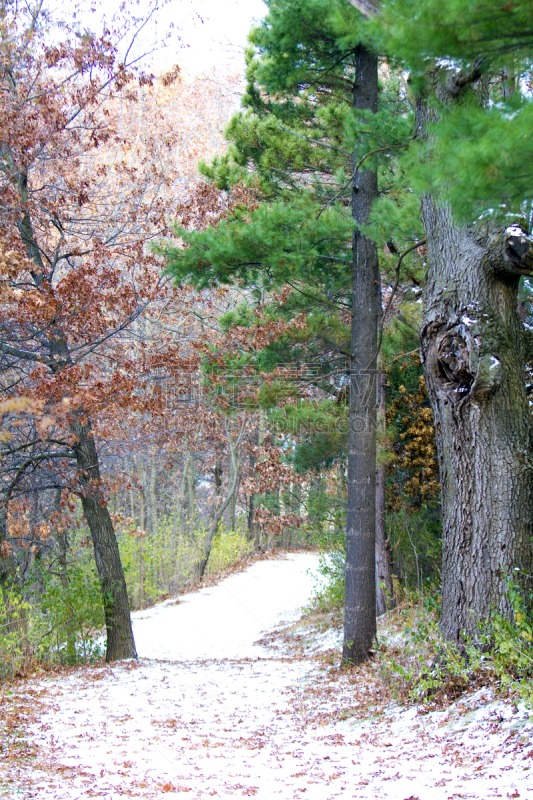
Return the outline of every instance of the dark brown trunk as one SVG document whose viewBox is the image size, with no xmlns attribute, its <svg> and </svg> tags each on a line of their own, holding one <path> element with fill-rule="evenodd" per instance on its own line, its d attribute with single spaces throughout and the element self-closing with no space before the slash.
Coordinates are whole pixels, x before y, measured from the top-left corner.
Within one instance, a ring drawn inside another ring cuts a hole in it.
<svg viewBox="0 0 533 800">
<path fill-rule="evenodd" d="M 517 310 L 517 292 L 520 273 L 531 270 L 531 239 L 512 230 L 498 231 L 484 222 L 468 229 L 455 225 L 448 210 L 425 198 L 421 206 L 428 244 L 429 271 L 424 300 L 424 320 L 420 336 L 427 386 L 433 408 L 442 488 L 443 546 L 441 631 L 446 639 L 460 643 L 466 638 L 479 639 L 480 628 L 495 609 L 510 617 L 511 609 L 506 592 L 506 579 L 516 575 L 515 569 L 532 572 L 531 538 L 533 533 L 533 475 L 531 457 L 532 434 L 531 417 L 525 390 L 526 334 Z"/>
<path fill-rule="evenodd" d="M 349 419 L 350 423 L 348 450 L 348 496 L 346 546 L 346 583 L 343 658 L 345 662 L 359 663 L 368 657 L 376 632 L 375 524 L 376 506 L 375 482 L 376 476 L 376 358 L 379 282 L 377 250 L 374 243 L 361 234 L 359 227 L 367 221 L 372 202 L 377 196 L 377 176 L 374 170 L 355 171 L 360 155 L 354 156 L 354 177 L 352 192 L 352 213 L 354 221 L 352 287 L 351 368 Z M 377 57 L 361 46 L 357 50 L 354 92 L 354 109 L 377 111 Z"/>
<path fill-rule="evenodd" d="M 376 576 L 376 612 L 378 616 L 384 614 L 395 606 L 394 589 L 392 574 L 393 567 L 392 560 L 392 554 L 386 533 L 386 521 L 385 517 L 386 499 L 386 465 L 378 463 L 376 471 L 376 529 L 375 552 Z M 386 373 L 382 370 L 381 357 L 378 362 L 380 369 L 376 379 L 377 399 L 377 426 L 380 439 L 384 438 L 386 434 Z"/>
<path fill-rule="evenodd" d="M 216 506 L 219 500 L 222 495 L 222 486 L 223 476 L 222 463 L 221 458 L 218 458 L 216 462 L 214 470 L 215 492 L 215 504 Z"/>
<path fill-rule="evenodd" d="M 110 662 L 122 659 L 137 657 L 133 636 L 127 592 L 118 546 L 113 525 L 101 487 L 101 479 L 97 451 L 89 422 L 78 412 L 76 421 L 70 426 L 75 438 L 73 446 L 79 471 L 79 478 L 81 486 L 81 500 L 84 513 L 92 538 L 96 562 L 103 598 L 107 638 L 106 661 Z"/>
<path fill-rule="evenodd" d="M 386 466 L 378 464 L 376 472 L 376 528 L 375 551 L 376 579 L 376 612 L 378 616 L 384 614 L 395 606 L 393 579 L 392 574 L 392 555 L 386 534 L 385 522 L 386 478 Z M 381 372 L 377 375 L 378 411 L 378 428 L 381 436 L 385 433 L 385 418 L 386 414 L 385 391 L 386 378 L 385 373 Z"/>
<path fill-rule="evenodd" d="M 385 467 L 378 467 L 376 474 L 376 529 L 375 552 L 376 582 L 376 613 L 378 617 L 394 607 L 394 598 L 392 576 L 392 555 L 387 540 L 385 529 Z"/>
</svg>

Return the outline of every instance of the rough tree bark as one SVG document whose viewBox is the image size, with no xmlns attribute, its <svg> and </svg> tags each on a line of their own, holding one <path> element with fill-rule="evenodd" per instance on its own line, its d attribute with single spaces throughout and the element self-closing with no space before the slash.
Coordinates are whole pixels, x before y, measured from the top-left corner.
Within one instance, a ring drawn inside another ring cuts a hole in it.
<svg viewBox="0 0 533 800">
<path fill-rule="evenodd" d="M 427 386 L 433 408 L 442 488 L 443 546 L 441 633 L 448 639 L 461 644 L 465 636 L 479 638 L 478 622 L 485 622 L 493 609 L 509 615 L 511 610 L 506 594 L 506 580 L 517 568 L 530 573 L 532 565 L 531 540 L 533 532 L 533 480 L 531 415 L 525 390 L 525 365 L 528 357 L 526 331 L 517 311 L 519 276 L 533 271 L 533 239 L 514 226 L 502 232 L 482 223 L 467 229 L 455 225 L 447 208 L 437 206 L 431 198 L 423 199 L 422 214 L 428 245 L 428 280 L 424 295 L 424 314 L 421 343 Z"/>
<path fill-rule="evenodd" d="M 421 211 L 428 247 L 428 270 L 421 335 L 421 350 L 428 392 L 433 409 L 442 491 L 443 550 L 441 632 L 445 638 L 460 645 L 468 638 L 479 641 L 479 625 L 486 623 L 495 609 L 509 617 L 511 611 L 507 593 L 507 579 L 515 574 L 515 567 L 530 573 L 532 564 L 531 538 L 533 531 L 533 465 L 531 455 L 533 436 L 531 416 L 525 390 L 525 366 L 528 359 L 528 335 L 518 313 L 518 285 L 520 276 L 533 272 L 533 241 L 517 224 L 502 230 L 489 220 L 463 227 L 454 222 L 449 208 L 430 195 L 422 198 Z M 477 64 L 468 72 L 450 71 L 443 67 L 434 70 L 428 81 L 441 103 L 456 104 L 465 92 L 483 90 L 484 83 Z M 416 109 L 417 135 L 425 138 L 427 121 L 435 118 L 424 96 L 418 97 Z"/>
<path fill-rule="evenodd" d="M 348 498 L 346 544 L 346 582 L 343 656 L 344 662 L 359 663 L 368 657 L 376 632 L 375 525 L 376 519 L 376 370 L 379 285 L 378 259 L 375 244 L 360 233 L 360 225 L 367 221 L 371 205 L 378 193 L 376 171 L 356 169 L 360 154 L 354 155 L 354 177 L 352 189 L 352 213 L 354 222 L 352 283 L 351 371 L 349 416 L 350 424 L 348 448 Z M 377 111 L 378 86 L 377 57 L 360 45 L 356 52 L 353 103 L 355 109 Z"/>
<path fill-rule="evenodd" d="M 375 551 L 376 577 L 376 612 L 378 616 L 384 614 L 395 605 L 392 575 L 392 554 L 387 540 L 385 522 L 385 512 L 386 466 L 378 464 L 376 471 L 376 528 Z M 377 377 L 377 400 L 378 428 L 382 433 L 385 429 L 386 407 L 386 395 L 385 391 L 386 377 L 385 373 L 380 371 Z"/>
<path fill-rule="evenodd" d="M 131 623 L 127 591 L 117 542 L 113 525 L 101 487 L 101 478 L 96 447 L 90 423 L 82 412 L 77 412 L 76 417 L 70 428 L 74 438 L 73 447 L 79 472 L 82 508 L 90 531 L 94 549 L 95 560 L 101 586 L 105 616 L 107 639 L 106 662 L 137 657 Z"/>
</svg>

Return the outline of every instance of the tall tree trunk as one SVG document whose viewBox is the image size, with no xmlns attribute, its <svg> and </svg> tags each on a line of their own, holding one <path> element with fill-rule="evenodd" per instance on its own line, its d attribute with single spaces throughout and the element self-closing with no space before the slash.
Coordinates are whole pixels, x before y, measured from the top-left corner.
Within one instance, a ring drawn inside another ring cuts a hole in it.
<svg viewBox="0 0 533 800">
<path fill-rule="evenodd" d="M 449 211 L 426 196 L 421 204 L 428 245 L 428 279 L 424 294 L 424 318 L 420 336 L 427 386 L 434 414 L 442 490 L 443 546 L 441 632 L 447 639 L 461 644 L 465 636 L 479 639 L 478 622 L 485 623 L 494 609 L 510 617 L 511 609 L 506 592 L 506 578 L 516 575 L 515 568 L 532 573 L 533 498 L 532 439 L 531 414 L 525 390 L 526 332 L 517 310 L 517 293 L 520 274 L 530 273 L 533 267 L 533 240 L 514 227 L 500 232 L 484 222 L 468 228 L 456 226 Z"/>
<path fill-rule="evenodd" d="M 137 657 L 131 623 L 127 591 L 118 546 L 112 521 L 102 491 L 98 456 L 90 424 L 82 413 L 78 412 L 71 428 L 74 438 L 73 448 L 79 471 L 82 507 L 92 538 L 96 562 L 103 598 L 107 638 L 106 661 L 110 662 L 121 659 Z"/>
<path fill-rule="evenodd" d="M 361 234 L 359 227 L 367 221 L 371 205 L 378 193 L 376 172 L 372 170 L 357 171 L 356 167 L 362 154 L 353 154 L 354 178 L 352 192 L 352 211 L 354 223 L 352 285 L 351 370 L 349 418 L 350 422 L 348 450 L 348 497 L 346 543 L 346 578 L 343 661 L 357 663 L 367 659 L 376 633 L 375 524 L 376 514 L 376 385 L 375 381 L 379 285 L 379 277 L 377 251 L 374 243 Z M 376 111 L 378 90 L 377 57 L 360 45 L 356 55 L 353 105 L 355 109 Z"/>
<path fill-rule="evenodd" d="M 225 514 L 225 526 L 227 531 L 234 531 L 236 524 L 236 511 L 237 489 L 239 481 L 239 462 L 238 455 L 236 452 L 234 460 L 230 458 L 228 474 L 228 481 L 231 486 L 235 480 L 235 491 L 233 492 Z M 236 471 L 237 475 L 233 475 L 234 471 Z"/>
<path fill-rule="evenodd" d="M 222 496 L 223 486 L 223 475 L 222 456 L 219 454 L 216 461 L 214 470 L 215 492 L 215 497 L 214 514 L 216 517 L 216 511 L 220 504 Z M 217 447 L 217 451 L 220 449 Z M 217 529 L 219 524 L 217 523 Z"/>
<path fill-rule="evenodd" d="M 254 542 L 254 548 L 261 551 L 262 545 L 262 533 L 260 525 L 254 519 L 255 510 L 259 505 L 259 495 L 253 494 L 250 499 L 250 505 L 248 519 L 249 538 Z M 265 422 L 265 416 L 263 411 L 259 411 L 257 444 L 259 448 L 263 446 L 265 438 L 266 429 Z M 256 460 L 256 456 L 252 453 L 250 457 L 251 466 L 255 468 Z M 257 477 L 257 474 L 254 470 L 254 476 Z"/>
<path fill-rule="evenodd" d="M 229 473 L 232 477 L 228 482 L 227 495 L 225 499 L 216 507 L 212 522 L 208 530 L 204 544 L 204 553 L 198 565 L 198 575 L 201 581 L 205 572 L 209 559 L 214 538 L 218 530 L 219 526 L 224 514 L 236 492 L 238 479 L 237 450 L 239 444 L 244 430 L 244 422 L 235 444 L 233 441 L 229 432 L 226 427 L 229 449 L 230 468 Z M 216 498 L 221 498 L 221 494 L 218 494 L 218 488 Z M 220 492 L 222 487 L 220 481 Z"/>
<path fill-rule="evenodd" d="M 144 547 L 144 536 L 147 530 L 147 518 L 148 520 L 146 497 L 146 493 L 147 476 L 146 465 L 143 457 L 141 457 L 140 491 L 139 494 L 139 527 L 141 532 L 138 545 L 139 569 L 139 591 L 138 600 L 139 608 L 144 608 L 145 602 L 145 570 Z"/>
<path fill-rule="evenodd" d="M 157 482 L 157 459 L 154 451 L 150 458 L 150 477 L 148 489 L 147 516 L 147 528 L 151 534 L 155 536 L 157 533 L 157 494 L 156 490 Z"/>
<path fill-rule="evenodd" d="M 195 471 L 194 456 L 192 452 L 189 452 L 186 458 L 184 469 L 182 485 L 181 514 L 181 523 L 183 532 L 190 531 L 195 514 L 195 504 L 196 500 L 195 493 Z"/>
<path fill-rule="evenodd" d="M 375 552 L 376 576 L 376 612 L 378 616 L 383 614 L 395 606 L 392 574 L 392 554 L 387 540 L 385 524 L 386 476 L 386 466 L 378 463 L 376 471 L 376 529 Z M 382 436 L 385 432 L 386 416 L 386 374 L 381 370 L 377 376 L 377 402 L 378 428 Z"/>
<path fill-rule="evenodd" d="M 68 555 L 68 540 L 67 533 L 63 528 L 57 533 L 58 553 L 59 579 L 64 590 L 65 601 L 68 599 L 70 607 L 70 598 L 68 598 L 68 588 L 69 581 L 67 553 Z M 66 648 L 65 652 L 67 663 L 74 663 L 76 659 L 76 634 L 74 620 L 71 613 L 71 609 L 67 606 L 66 610 L 68 617 L 66 621 Z"/>
</svg>

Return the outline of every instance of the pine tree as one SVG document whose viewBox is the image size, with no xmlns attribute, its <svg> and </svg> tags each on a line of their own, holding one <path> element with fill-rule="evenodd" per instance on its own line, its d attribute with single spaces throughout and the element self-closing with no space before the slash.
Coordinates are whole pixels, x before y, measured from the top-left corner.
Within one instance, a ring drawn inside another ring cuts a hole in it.
<svg viewBox="0 0 533 800">
<path fill-rule="evenodd" d="M 377 325 L 379 306 L 379 278 L 376 246 L 362 230 L 378 192 L 374 150 L 388 156 L 405 136 L 405 120 L 400 121 L 401 132 L 396 131 L 386 110 L 378 110 L 377 59 L 356 35 L 346 43 L 328 20 L 332 11 L 350 12 L 347 0 L 308 0 L 300 5 L 285 0 L 269 3 L 269 15 L 250 37 L 256 53 L 249 56 L 248 89 L 244 99 L 245 111 L 235 116 L 227 131 L 232 145 L 228 154 L 203 171 L 225 191 L 252 175 L 262 200 L 256 210 L 238 209 L 214 228 L 201 233 L 176 228 L 186 248 L 166 247 L 169 268 L 177 280 L 201 287 L 239 281 L 261 292 L 287 285 L 304 295 L 312 294 L 324 309 L 352 307 L 350 429 L 348 465 L 347 581 L 344 660 L 356 662 L 366 658 L 375 634 L 375 582 L 374 549 L 375 514 Z"/>
</svg>

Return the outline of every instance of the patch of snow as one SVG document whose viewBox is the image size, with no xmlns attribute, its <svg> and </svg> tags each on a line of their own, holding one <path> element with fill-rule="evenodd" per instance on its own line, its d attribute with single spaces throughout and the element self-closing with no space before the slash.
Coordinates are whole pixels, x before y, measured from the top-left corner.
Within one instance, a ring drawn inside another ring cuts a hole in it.
<svg viewBox="0 0 533 800">
<path fill-rule="evenodd" d="M 456 74 L 462 71 L 462 66 L 455 61 L 451 59 L 447 58 L 441 58 L 436 61 L 436 66 L 445 69 L 452 71 Z"/>
<path fill-rule="evenodd" d="M 479 320 L 472 319 L 466 315 L 461 318 L 461 322 L 467 326 L 469 326 L 477 323 L 478 321 Z"/>
<path fill-rule="evenodd" d="M 517 225 L 512 225 L 506 228 L 506 236 L 517 236 L 525 239 L 526 235 L 522 228 Z"/>
<path fill-rule="evenodd" d="M 489 369 L 492 370 L 494 369 L 500 365 L 500 361 L 495 356 L 491 356 L 491 363 Z"/>
</svg>

